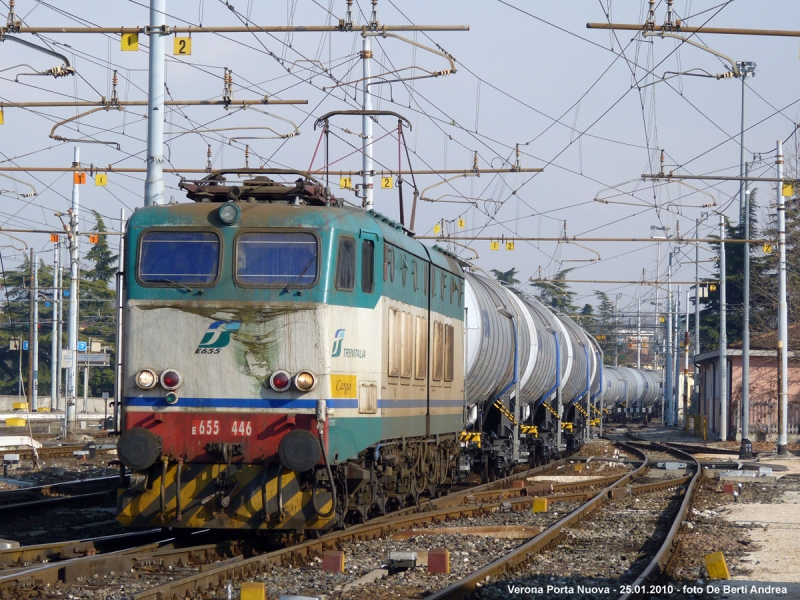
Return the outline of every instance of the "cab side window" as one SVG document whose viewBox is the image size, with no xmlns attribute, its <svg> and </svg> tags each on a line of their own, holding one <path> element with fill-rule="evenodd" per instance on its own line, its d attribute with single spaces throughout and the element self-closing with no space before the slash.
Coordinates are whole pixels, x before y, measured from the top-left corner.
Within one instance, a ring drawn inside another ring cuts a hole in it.
<svg viewBox="0 0 800 600">
<path fill-rule="evenodd" d="M 374 290 L 374 283 L 375 243 L 371 240 L 362 240 L 361 253 L 361 291 L 365 293 L 372 293 Z"/>
<path fill-rule="evenodd" d="M 347 291 L 353 291 L 355 284 L 355 276 L 356 246 L 354 238 L 347 236 L 342 236 L 339 238 L 335 282 L 335 286 L 338 290 Z"/>
</svg>

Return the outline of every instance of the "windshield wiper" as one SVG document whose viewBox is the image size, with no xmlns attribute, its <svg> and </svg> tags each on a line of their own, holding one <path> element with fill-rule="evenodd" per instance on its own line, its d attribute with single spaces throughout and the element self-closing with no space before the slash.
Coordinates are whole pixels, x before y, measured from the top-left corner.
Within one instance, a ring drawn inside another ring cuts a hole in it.
<svg viewBox="0 0 800 600">
<path fill-rule="evenodd" d="M 195 290 L 183 284 L 173 280 L 164 278 L 160 278 L 162 279 L 150 280 L 150 282 L 155 283 L 166 283 L 177 289 L 184 290 L 193 293 Z"/>
<path fill-rule="evenodd" d="M 306 264 L 298 275 L 285 285 L 283 292 L 289 292 L 293 284 L 304 275 L 311 265 L 315 262 L 317 257 L 316 251 L 311 258 Z"/>
</svg>

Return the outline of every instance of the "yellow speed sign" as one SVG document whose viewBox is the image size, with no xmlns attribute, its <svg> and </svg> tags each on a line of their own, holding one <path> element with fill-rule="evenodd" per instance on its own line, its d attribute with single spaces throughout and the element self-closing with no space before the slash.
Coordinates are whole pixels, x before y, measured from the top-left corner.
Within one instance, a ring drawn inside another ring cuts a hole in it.
<svg viewBox="0 0 800 600">
<path fill-rule="evenodd" d="M 766 254 L 771 254 L 771 253 L 773 249 L 772 245 L 769 243 L 764 243 L 762 247 L 763 252 Z"/>
</svg>

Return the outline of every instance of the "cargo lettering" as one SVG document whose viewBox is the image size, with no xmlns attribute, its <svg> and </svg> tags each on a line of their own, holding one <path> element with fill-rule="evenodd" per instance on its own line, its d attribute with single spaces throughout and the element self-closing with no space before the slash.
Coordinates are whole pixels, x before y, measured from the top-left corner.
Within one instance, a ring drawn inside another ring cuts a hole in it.
<svg viewBox="0 0 800 600">
<path fill-rule="evenodd" d="M 330 381 L 331 387 L 331 398 L 356 398 L 357 375 L 331 375 Z"/>
</svg>

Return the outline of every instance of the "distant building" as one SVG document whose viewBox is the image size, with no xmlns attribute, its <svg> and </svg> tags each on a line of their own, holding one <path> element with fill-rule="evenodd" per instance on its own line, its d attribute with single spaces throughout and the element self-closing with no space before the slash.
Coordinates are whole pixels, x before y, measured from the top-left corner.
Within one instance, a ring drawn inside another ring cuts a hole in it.
<svg viewBox="0 0 800 600">
<path fill-rule="evenodd" d="M 776 441 L 778 433 L 777 362 L 777 332 L 765 333 L 751 337 L 750 366 L 750 399 L 749 440 L 754 441 Z M 695 363 L 700 370 L 698 407 L 693 406 L 693 412 L 707 417 L 709 439 L 719 439 L 721 406 L 719 395 L 718 369 L 719 365 L 719 351 L 711 351 L 696 356 Z M 727 350 L 728 396 L 725 400 L 728 408 L 728 439 L 741 441 L 742 401 L 742 356 L 741 343 Z M 789 351 L 788 391 L 788 419 L 787 430 L 789 443 L 798 442 L 800 430 L 800 352 Z"/>
</svg>

